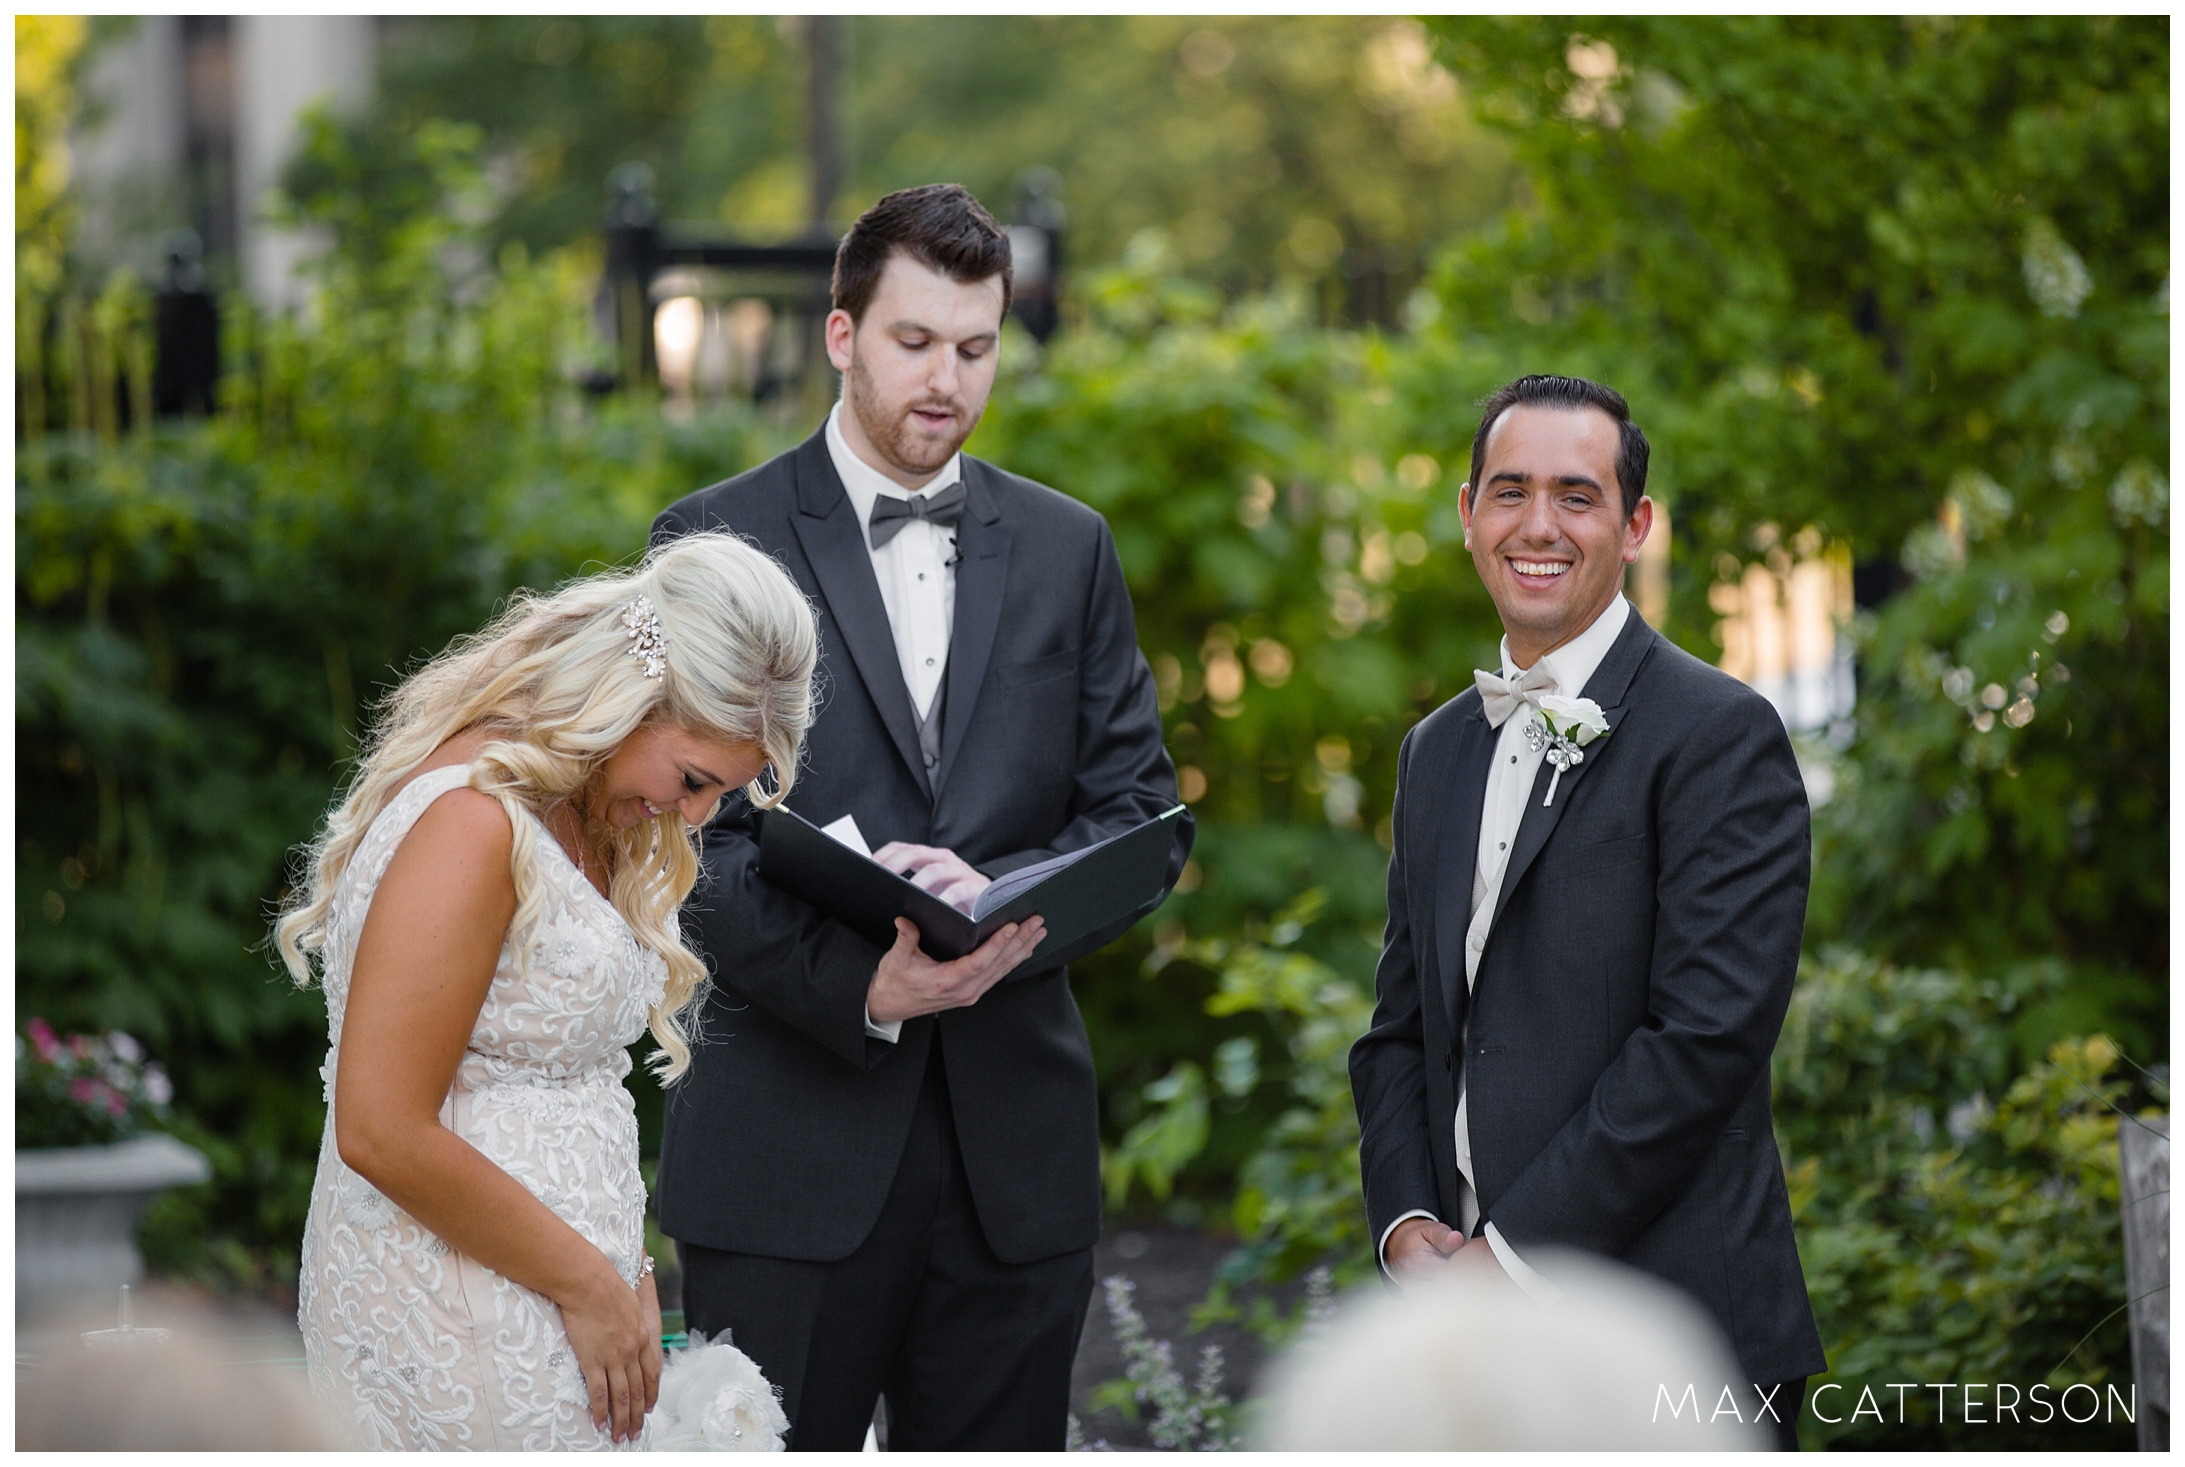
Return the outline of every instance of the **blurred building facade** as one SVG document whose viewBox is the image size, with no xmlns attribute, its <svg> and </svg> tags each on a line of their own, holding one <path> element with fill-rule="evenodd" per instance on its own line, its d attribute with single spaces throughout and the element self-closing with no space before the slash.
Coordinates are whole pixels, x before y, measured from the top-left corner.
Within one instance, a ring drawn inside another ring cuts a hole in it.
<svg viewBox="0 0 2185 1467">
<path fill-rule="evenodd" d="M 1771 525 L 1761 529 L 1763 559 L 1747 564 L 1725 554 L 1709 594 L 1710 607 L 1720 617 L 1713 634 L 1722 651 L 1719 667 L 1768 697 L 1793 732 L 1826 730 L 1838 745 L 1849 741 L 1856 691 L 1852 645 L 1847 626 L 1854 612 L 1852 564 L 1846 547 L 1829 543 L 1811 526 L 1784 542 Z"/>
<path fill-rule="evenodd" d="M 177 230 L 192 230 L 209 273 L 242 286 L 262 306 L 281 310 L 301 303 L 297 268 L 318 246 L 306 232 L 277 228 L 265 219 L 266 202 L 300 141 L 298 119 L 314 103 L 329 102 L 338 110 L 360 111 L 370 99 L 376 70 L 377 24 L 372 17 L 317 15 L 139 16 L 127 33 L 99 47 L 83 83 L 86 109 L 70 142 L 84 211 L 83 247 L 109 264 L 134 264 L 149 275 L 162 272 Z"/>
</svg>

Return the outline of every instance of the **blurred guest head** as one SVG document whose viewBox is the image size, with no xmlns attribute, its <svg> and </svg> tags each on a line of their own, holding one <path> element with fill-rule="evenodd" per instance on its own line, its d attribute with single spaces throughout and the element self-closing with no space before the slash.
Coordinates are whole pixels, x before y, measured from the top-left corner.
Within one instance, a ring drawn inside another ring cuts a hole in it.
<svg viewBox="0 0 2185 1467">
<path fill-rule="evenodd" d="M 329 1450 L 343 1445 L 332 1422 L 310 1395 L 292 1323 L 269 1315 L 221 1316 L 201 1307 L 160 1300 L 140 1311 L 138 1322 L 168 1329 L 164 1342 L 114 1343 L 112 1312 L 72 1319 L 68 1328 L 19 1341 L 16 1396 L 16 1446 L 18 1451 L 260 1451 Z M 104 1348 L 88 1348 L 81 1332 L 109 1330 Z M 286 1352 L 297 1356 L 295 1362 L 247 1363 Z"/>
<path fill-rule="evenodd" d="M 1566 1292 L 1552 1308 L 1541 1308 L 1493 1270 L 1454 1269 L 1396 1292 L 1358 1295 L 1324 1332 L 1293 1349 L 1271 1373 L 1259 1445 L 1272 1450 L 1757 1450 L 1770 1442 L 1754 1424 L 1759 1405 L 1708 1317 L 1680 1292 L 1652 1278 L 1598 1258 L 1548 1252 L 1536 1261 Z"/>
<path fill-rule="evenodd" d="M 944 467 L 975 428 L 993 387 L 1001 324 L 1010 304 L 1012 280 L 1009 236 L 960 184 L 936 184 L 889 194 L 859 218 L 839 245 L 833 276 L 833 310 L 825 322 L 829 359 L 845 376 L 842 434 L 859 457 L 908 488 L 918 488 Z"/>
</svg>

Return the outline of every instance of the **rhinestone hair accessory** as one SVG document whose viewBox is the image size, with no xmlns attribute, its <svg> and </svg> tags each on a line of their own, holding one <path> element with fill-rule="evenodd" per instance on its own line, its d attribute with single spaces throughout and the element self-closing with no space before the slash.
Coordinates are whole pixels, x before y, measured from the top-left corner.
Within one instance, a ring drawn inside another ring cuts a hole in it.
<svg viewBox="0 0 2185 1467">
<path fill-rule="evenodd" d="M 654 680 L 663 680 L 667 642 L 657 614 L 648 596 L 640 595 L 622 609 L 621 620 L 626 629 L 626 637 L 634 640 L 630 650 L 643 663 L 643 675 Z"/>
</svg>

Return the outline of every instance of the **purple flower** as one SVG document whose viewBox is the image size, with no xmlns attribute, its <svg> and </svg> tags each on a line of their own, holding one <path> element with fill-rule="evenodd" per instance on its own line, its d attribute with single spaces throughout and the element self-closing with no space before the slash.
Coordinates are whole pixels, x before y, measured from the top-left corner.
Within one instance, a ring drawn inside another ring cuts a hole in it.
<svg viewBox="0 0 2185 1467">
<path fill-rule="evenodd" d="M 122 1031 L 117 1030 L 109 1034 L 106 1041 L 111 1051 L 121 1059 L 131 1064 L 139 1063 L 145 1057 L 142 1047 L 133 1037 Z"/>
<path fill-rule="evenodd" d="M 156 1065 L 148 1065 L 145 1070 L 143 1080 L 146 1095 L 154 1105 L 164 1105 L 170 1102 L 173 1096 L 173 1086 L 166 1074 Z"/>
<path fill-rule="evenodd" d="M 52 1064 L 60 1055 L 60 1048 L 54 1031 L 42 1018 L 34 1017 L 28 1021 L 27 1029 L 41 1061 Z"/>
</svg>

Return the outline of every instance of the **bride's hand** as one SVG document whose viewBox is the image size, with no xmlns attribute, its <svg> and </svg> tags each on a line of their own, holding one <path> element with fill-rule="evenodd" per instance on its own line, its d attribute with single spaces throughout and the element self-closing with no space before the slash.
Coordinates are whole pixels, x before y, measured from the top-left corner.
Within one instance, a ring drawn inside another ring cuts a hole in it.
<svg viewBox="0 0 2185 1467">
<path fill-rule="evenodd" d="M 649 1277 L 634 1291 L 602 1256 L 597 1272 L 584 1289 L 560 1301 L 564 1325 L 588 1390 L 593 1423 L 617 1442 L 635 1438 L 657 1393 L 660 1368 L 659 1317 Z"/>
<path fill-rule="evenodd" d="M 640 1279 L 638 1290 L 641 1312 L 647 1326 L 650 1345 L 642 1360 L 646 1384 L 644 1403 L 647 1416 L 657 1404 L 659 1387 L 664 1367 L 664 1360 L 661 1343 L 664 1331 L 654 1274 L 648 1273 Z"/>
</svg>

